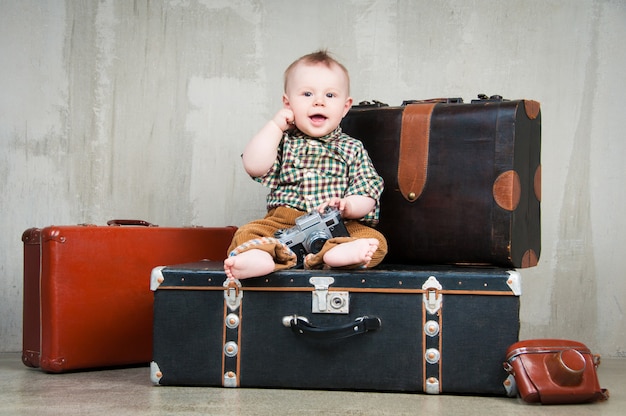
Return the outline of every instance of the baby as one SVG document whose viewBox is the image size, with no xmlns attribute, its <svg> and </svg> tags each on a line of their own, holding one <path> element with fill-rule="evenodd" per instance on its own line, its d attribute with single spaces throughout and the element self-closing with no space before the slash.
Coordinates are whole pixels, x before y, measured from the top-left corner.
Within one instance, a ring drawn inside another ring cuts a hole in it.
<svg viewBox="0 0 626 416">
<path fill-rule="evenodd" d="M 339 125 L 353 103 L 349 89 L 349 76 L 345 67 L 323 50 L 299 58 L 285 70 L 283 107 L 248 143 L 242 155 L 244 169 L 253 178 L 271 189 L 267 199 L 267 215 L 262 219 L 250 222 L 238 229 L 229 248 L 229 256 L 224 262 L 225 273 L 230 278 L 241 279 L 265 275 L 273 271 L 296 266 L 297 255 L 273 236 L 276 230 L 294 227 L 296 218 L 314 210 L 322 212 L 329 206 L 339 210 L 351 237 L 330 237 L 318 253 L 310 253 L 305 257 L 304 267 L 308 269 L 327 267 L 366 268 L 378 265 L 387 253 L 387 242 L 383 235 L 372 227 L 378 223 L 380 197 L 384 185 L 361 142 L 343 133 Z"/>
</svg>

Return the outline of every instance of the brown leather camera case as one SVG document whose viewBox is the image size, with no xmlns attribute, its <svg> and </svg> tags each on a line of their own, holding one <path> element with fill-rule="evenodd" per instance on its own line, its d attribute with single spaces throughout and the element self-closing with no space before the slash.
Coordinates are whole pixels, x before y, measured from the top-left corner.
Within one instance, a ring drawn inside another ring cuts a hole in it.
<svg viewBox="0 0 626 416">
<path fill-rule="evenodd" d="M 600 362 L 600 357 L 592 354 L 588 347 L 577 341 L 554 339 L 537 339 L 520 341 L 510 346 L 507 352 L 507 360 L 503 365 L 510 375 L 505 384 L 510 385 L 515 384 L 517 389 L 512 389 L 513 395 L 517 392 L 524 401 L 530 403 L 556 404 L 579 403 L 593 402 L 608 399 L 608 391 L 600 387 L 597 375 L 596 369 Z"/>
</svg>

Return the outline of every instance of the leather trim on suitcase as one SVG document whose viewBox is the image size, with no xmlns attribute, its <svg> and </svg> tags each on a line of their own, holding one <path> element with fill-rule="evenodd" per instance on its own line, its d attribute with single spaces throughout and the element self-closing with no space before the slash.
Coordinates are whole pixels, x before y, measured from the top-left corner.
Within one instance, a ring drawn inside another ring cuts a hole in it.
<svg viewBox="0 0 626 416">
<path fill-rule="evenodd" d="M 524 100 L 524 105 L 526 114 L 528 118 L 532 120 L 536 119 L 539 115 L 540 111 L 540 104 L 538 101 L 530 100 Z"/>
<path fill-rule="evenodd" d="M 431 278 L 423 285 L 424 293 L 424 301 L 422 304 L 422 346 L 423 368 L 423 391 L 429 394 L 437 394 L 441 393 L 442 379 L 441 365 L 440 363 L 443 351 L 442 348 L 441 332 L 442 322 L 442 300 L 441 285 L 435 280 Z"/>
<path fill-rule="evenodd" d="M 416 104 L 408 105 L 402 115 L 402 126 L 400 138 L 400 150 L 398 162 L 398 183 L 400 191 L 405 199 L 410 202 L 416 201 L 423 191 L 427 179 L 428 157 L 428 153 L 430 133 L 430 119 L 436 103 L 431 103 L 427 104 Z M 415 160 L 417 154 L 419 160 Z"/>
<path fill-rule="evenodd" d="M 414 294 L 423 295 L 429 292 L 428 290 L 420 289 L 381 288 L 363 288 L 353 287 L 347 288 L 339 287 L 329 288 L 329 292 L 336 292 L 349 291 L 355 293 L 408 294 Z M 246 287 L 240 292 L 315 292 L 315 288 L 299 287 Z M 438 290 L 438 293 L 444 294 L 467 295 L 474 295 L 478 293 L 483 296 L 510 296 L 510 293 L 501 291 L 491 291 L 463 290 L 459 289 L 449 290 Z M 218 287 L 194 286 L 173 286 L 157 286 L 159 290 L 164 291 L 172 290 L 181 291 L 224 291 L 224 288 Z"/>
<path fill-rule="evenodd" d="M 222 373 L 224 376 L 222 383 L 222 387 L 239 387 L 240 361 L 239 345 L 241 345 L 241 333 L 240 329 L 242 317 L 241 297 L 243 296 L 240 282 L 236 280 L 227 280 L 224 284 L 224 289 L 225 293 L 224 300 L 223 350 L 222 367 Z"/>
</svg>

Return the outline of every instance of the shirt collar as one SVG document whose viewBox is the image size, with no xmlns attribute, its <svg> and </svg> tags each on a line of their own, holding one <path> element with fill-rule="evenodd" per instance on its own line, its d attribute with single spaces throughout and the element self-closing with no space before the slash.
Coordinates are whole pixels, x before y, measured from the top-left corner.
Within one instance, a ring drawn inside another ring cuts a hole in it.
<svg viewBox="0 0 626 416">
<path fill-rule="evenodd" d="M 338 126 L 335 130 L 322 137 L 311 137 L 297 129 L 294 131 L 293 136 L 297 138 L 304 139 L 318 140 L 324 143 L 327 143 L 337 139 L 341 136 L 342 132 L 342 128 Z"/>
</svg>

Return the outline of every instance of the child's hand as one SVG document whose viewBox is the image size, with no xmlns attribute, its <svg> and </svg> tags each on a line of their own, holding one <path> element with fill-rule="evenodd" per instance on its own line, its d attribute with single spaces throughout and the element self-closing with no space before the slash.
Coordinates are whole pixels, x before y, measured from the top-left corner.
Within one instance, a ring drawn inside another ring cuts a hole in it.
<svg viewBox="0 0 626 416">
<path fill-rule="evenodd" d="M 282 109 L 278 111 L 272 120 L 277 126 L 283 132 L 293 128 L 294 122 L 295 121 L 294 114 L 292 110 L 286 108 L 282 108 Z"/>
<path fill-rule="evenodd" d="M 343 219 L 357 219 L 362 218 L 375 208 L 376 202 L 373 198 L 363 195 L 350 195 L 344 198 L 334 197 L 319 205 L 317 209 L 321 214 L 327 206 L 337 208 L 340 212 Z"/>
<path fill-rule="evenodd" d="M 346 208 L 347 203 L 348 205 L 348 200 L 344 198 L 343 198 L 334 197 L 329 200 L 319 205 L 318 209 L 317 209 L 319 213 L 323 213 L 323 212 L 326 208 L 327 207 L 333 207 L 337 209 L 342 213 Z"/>
<path fill-rule="evenodd" d="M 263 127 L 253 136 L 246 146 L 242 155 L 242 159 L 245 170 L 251 177 L 259 177 L 265 174 L 273 165 L 277 156 L 277 149 L 284 132 L 292 127 L 294 122 L 294 115 L 292 111 L 286 108 L 281 108 L 271 120 L 267 121 Z"/>
</svg>

